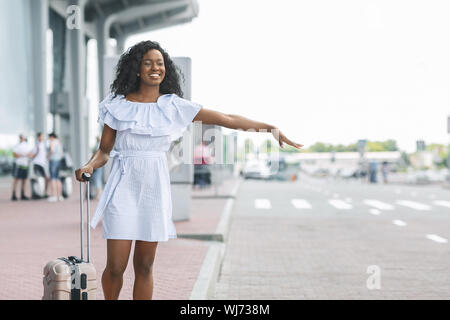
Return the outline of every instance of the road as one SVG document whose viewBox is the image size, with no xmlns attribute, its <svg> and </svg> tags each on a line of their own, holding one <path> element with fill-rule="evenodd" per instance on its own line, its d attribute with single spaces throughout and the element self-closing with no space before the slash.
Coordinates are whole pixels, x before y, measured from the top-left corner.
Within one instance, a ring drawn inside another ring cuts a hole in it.
<svg viewBox="0 0 450 320">
<path fill-rule="evenodd" d="M 358 181 L 338 181 L 301 175 L 296 182 L 246 180 L 242 183 L 233 209 L 226 250 L 213 299 L 450 299 L 449 251 L 450 227 L 450 190 L 435 186 L 423 186 L 370 184 Z"/>
</svg>

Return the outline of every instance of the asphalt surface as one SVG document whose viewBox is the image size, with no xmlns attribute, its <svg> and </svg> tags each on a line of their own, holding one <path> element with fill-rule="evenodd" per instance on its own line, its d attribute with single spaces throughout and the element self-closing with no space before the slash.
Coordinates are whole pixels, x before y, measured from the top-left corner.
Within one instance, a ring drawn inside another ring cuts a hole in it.
<svg viewBox="0 0 450 320">
<path fill-rule="evenodd" d="M 450 299 L 449 251 L 450 229 L 450 189 L 429 185 L 371 184 L 359 181 L 344 181 L 300 175 L 297 182 L 246 180 L 241 184 L 231 215 L 230 229 L 224 258 L 213 299 Z"/>
</svg>

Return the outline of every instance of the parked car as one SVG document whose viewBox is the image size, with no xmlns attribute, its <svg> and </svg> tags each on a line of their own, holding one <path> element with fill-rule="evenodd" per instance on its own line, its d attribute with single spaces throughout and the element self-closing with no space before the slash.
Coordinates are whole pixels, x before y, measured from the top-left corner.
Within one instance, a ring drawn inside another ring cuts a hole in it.
<svg viewBox="0 0 450 320">
<path fill-rule="evenodd" d="M 13 167 L 14 162 L 14 158 L 7 156 L 0 156 L 0 175 L 6 175 L 11 174 Z"/>
<path fill-rule="evenodd" d="M 421 170 L 419 171 L 407 173 L 407 183 L 416 184 L 425 184 L 430 182 L 429 176 L 427 175 L 425 170 Z"/>
<path fill-rule="evenodd" d="M 267 160 L 267 165 L 270 169 L 271 173 L 270 179 L 281 181 L 296 181 L 298 178 L 299 165 L 294 163 L 288 164 L 284 157 L 274 158 Z M 278 166 L 273 162 L 277 162 Z"/>
<path fill-rule="evenodd" d="M 358 178 L 359 174 L 359 172 L 357 167 L 350 167 L 348 168 L 340 168 L 337 173 L 336 175 L 339 177 L 346 179 L 354 178 Z"/>
<path fill-rule="evenodd" d="M 241 176 L 242 175 L 244 179 L 254 178 L 255 179 L 270 179 L 271 177 L 270 167 L 267 165 L 266 161 L 256 160 L 250 160 L 245 163 L 245 164 L 241 172 Z"/>
<path fill-rule="evenodd" d="M 312 172 L 312 176 L 319 177 L 326 177 L 330 175 L 330 173 L 329 169 L 325 168 L 318 168 Z"/>
</svg>

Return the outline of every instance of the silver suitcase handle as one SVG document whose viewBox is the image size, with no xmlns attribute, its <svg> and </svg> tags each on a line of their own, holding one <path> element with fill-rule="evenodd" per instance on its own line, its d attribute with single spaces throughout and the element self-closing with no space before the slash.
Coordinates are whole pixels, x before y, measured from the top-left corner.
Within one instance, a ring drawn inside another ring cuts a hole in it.
<svg viewBox="0 0 450 320">
<path fill-rule="evenodd" d="M 91 175 L 88 173 L 82 173 L 82 178 L 86 181 L 87 195 L 86 197 L 87 201 L 87 225 L 86 223 L 87 229 L 87 260 L 86 262 L 90 263 L 90 201 L 89 203 L 90 197 L 90 181 Z M 81 261 L 84 261 L 84 236 L 83 215 L 83 199 L 82 186 L 82 182 L 80 182 L 80 218 L 81 240 Z"/>
</svg>

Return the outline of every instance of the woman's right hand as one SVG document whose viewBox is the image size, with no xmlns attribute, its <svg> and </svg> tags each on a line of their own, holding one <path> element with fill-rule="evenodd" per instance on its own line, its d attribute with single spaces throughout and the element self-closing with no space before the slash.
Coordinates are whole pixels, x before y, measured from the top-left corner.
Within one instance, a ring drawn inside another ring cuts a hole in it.
<svg viewBox="0 0 450 320">
<path fill-rule="evenodd" d="M 90 165 L 86 165 L 80 168 L 75 171 L 76 180 L 81 181 L 79 182 L 84 182 L 87 180 L 85 180 L 81 177 L 83 173 L 88 173 L 92 176 L 94 170 L 92 166 Z"/>
</svg>

